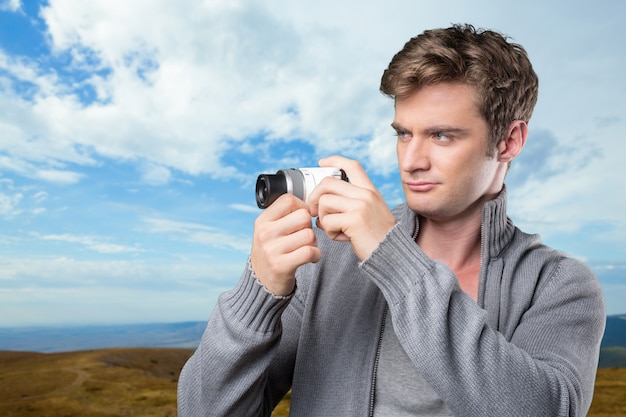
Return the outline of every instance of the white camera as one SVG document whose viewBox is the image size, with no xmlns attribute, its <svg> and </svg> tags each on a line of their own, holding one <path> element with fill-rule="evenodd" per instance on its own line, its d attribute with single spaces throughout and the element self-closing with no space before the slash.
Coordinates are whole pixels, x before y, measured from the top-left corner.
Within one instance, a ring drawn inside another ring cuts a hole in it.
<svg viewBox="0 0 626 417">
<path fill-rule="evenodd" d="M 262 174 L 258 176 L 256 184 L 256 200 L 258 207 L 263 209 L 268 207 L 281 195 L 287 193 L 292 194 L 307 203 L 308 197 L 314 188 L 326 177 L 332 177 L 346 181 L 349 181 L 344 171 L 338 168 L 312 168 L 288 169 L 280 170 L 275 174 Z"/>
</svg>

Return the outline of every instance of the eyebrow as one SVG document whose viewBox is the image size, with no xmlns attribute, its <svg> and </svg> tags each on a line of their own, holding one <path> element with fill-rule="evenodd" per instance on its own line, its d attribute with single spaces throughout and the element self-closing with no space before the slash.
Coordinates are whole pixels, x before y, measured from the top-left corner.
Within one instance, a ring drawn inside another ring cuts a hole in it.
<svg viewBox="0 0 626 417">
<path fill-rule="evenodd" d="M 448 125 L 442 125 L 438 126 L 436 125 L 427 128 L 423 130 L 423 133 L 430 134 L 443 132 L 448 133 L 452 133 L 456 135 L 463 136 L 469 134 L 470 130 L 468 129 L 461 128 Z M 390 124 L 392 128 L 397 131 L 411 132 L 410 130 L 404 127 L 398 123 L 394 122 Z"/>
<path fill-rule="evenodd" d="M 398 131 L 402 130 L 404 131 L 408 130 L 404 128 L 399 124 L 395 122 L 393 122 L 392 121 L 391 126 L 394 130 Z"/>
</svg>

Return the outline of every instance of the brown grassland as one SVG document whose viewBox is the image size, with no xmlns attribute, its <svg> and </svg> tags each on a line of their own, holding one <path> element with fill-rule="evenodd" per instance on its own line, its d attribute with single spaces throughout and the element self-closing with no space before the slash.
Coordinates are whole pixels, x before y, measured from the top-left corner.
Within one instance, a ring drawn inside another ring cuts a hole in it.
<svg viewBox="0 0 626 417">
<path fill-rule="evenodd" d="M 109 417 L 113 416 L 154 417 L 176 417 L 176 386 L 180 370 L 192 351 L 180 349 L 125 348 L 48 354 L 21 352 L 0 352 L 0 417 Z M 626 416 L 626 368 L 599 369 L 593 404 L 589 416 L 597 417 Z M 287 397 L 275 411 L 271 417 L 287 417 L 289 410 L 289 402 Z"/>
</svg>

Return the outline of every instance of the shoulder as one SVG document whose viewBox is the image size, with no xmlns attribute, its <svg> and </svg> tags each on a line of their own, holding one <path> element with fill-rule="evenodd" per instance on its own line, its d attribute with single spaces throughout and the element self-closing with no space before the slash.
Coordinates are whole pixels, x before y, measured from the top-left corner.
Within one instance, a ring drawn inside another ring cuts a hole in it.
<svg viewBox="0 0 626 417">
<path fill-rule="evenodd" d="M 508 250 L 504 253 L 505 262 L 510 270 L 514 271 L 513 278 L 520 284 L 534 282 L 534 293 L 536 299 L 545 296 L 551 297 L 558 293 L 557 298 L 566 297 L 581 297 L 602 298 L 602 290 L 597 278 L 589 266 L 582 261 L 560 250 L 554 248 L 543 243 L 538 234 L 527 234 L 516 228 Z"/>
</svg>

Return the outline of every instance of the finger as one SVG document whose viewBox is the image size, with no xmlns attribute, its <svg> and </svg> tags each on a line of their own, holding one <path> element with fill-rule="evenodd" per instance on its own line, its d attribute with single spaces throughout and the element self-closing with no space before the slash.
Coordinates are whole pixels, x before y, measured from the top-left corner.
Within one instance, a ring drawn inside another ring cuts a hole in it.
<svg viewBox="0 0 626 417">
<path fill-rule="evenodd" d="M 257 277 L 263 281 L 273 281 L 276 285 L 281 281 L 291 281 L 291 278 L 287 279 L 284 277 L 293 277 L 297 268 L 302 265 L 312 262 L 317 262 L 321 259 L 322 254 L 319 248 L 315 246 L 302 246 L 291 252 L 279 256 L 273 256 L 270 262 L 268 262 L 269 274 L 267 270 L 262 271 L 265 273 L 263 277 L 257 273 Z"/>
<path fill-rule="evenodd" d="M 332 214 L 324 217 L 324 222 L 318 219 L 318 227 L 325 232 L 328 237 L 333 240 L 338 241 L 342 241 L 346 242 L 351 240 L 349 236 L 344 232 L 342 227 L 344 223 L 341 219 L 342 214 Z"/>
<path fill-rule="evenodd" d="M 257 217 L 263 221 L 274 221 L 283 218 L 290 213 L 303 209 L 308 211 L 307 205 L 300 199 L 291 194 L 287 193 L 282 195 Z"/>
<path fill-rule="evenodd" d="M 299 265 L 302 265 L 309 262 L 314 263 L 318 262 L 322 256 L 321 250 L 316 246 L 303 246 L 290 253 L 290 257 L 291 255 Z"/>
<path fill-rule="evenodd" d="M 350 210 L 351 205 L 354 201 L 349 200 L 361 200 L 371 202 L 375 201 L 379 194 L 376 187 L 366 188 L 332 178 L 325 178 L 313 191 L 310 196 L 308 201 L 309 211 L 312 217 L 320 216 L 321 208 L 323 205 L 327 211 L 345 211 Z M 332 197 L 336 198 L 330 199 Z"/>
<path fill-rule="evenodd" d="M 335 228 L 329 228 L 327 231 L 324 226 L 321 222 L 319 218 L 316 221 L 316 225 L 319 229 L 323 230 L 326 234 L 331 240 L 340 241 L 346 241 L 344 242 L 350 241 L 350 238 L 342 231 Z"/>
<path fill-rule="evenodd" d="M 337 167 L 343 169 L 347 175 L 350 183 L 360 187 L 371 189 L 375 187 L 364 170 L 361 164 L 358 161 L 335 155 L 319 160 L 318 164 L 322 167 Z"/>
<path fill-rule="evenodd" d="M 358 206 L 359 200 L 346 197 L 342 195 L 332 194 L 325 194 L 320 197 L 318 217 L 316 223 L 331 239 L 344 241 L 350 239 L 346 232 L 350 227 L 350 223 L 354 214 L 354 209 Z M 348 216 L 339 216 L 347 212 Z M 346 220 L 350 221 L 347 224 Z"/>
<path fill-rule="evenodd" d="M 385 202 L 383 210 L 377 209 L 381 202 L 373 192 L 363 189 L 357 189 L 358 198 L 349 198 L 343 195 L 329 194 L 325 194 L 321 196 L 319 201 L 318 224 L 322 230 L 324 230 L 328 236 L 336 240 L 343 240 L 343 236 L 353 239 L 355 233 L 364 234 L 372 234 L 376 232 L 380 223 L 387 226 L 389 222 L 387 221 L 386 214 L 391 214 Z M 382 218 L 380 213 L 383 213 Z"/>
<path fill-rule="evenodd" d="M 266 247 L 263 257 L 264 259 L 263 265 L 268 265 L 261 272 L 265 273 L 263 277 L 272 277 L 291 276 L 298 266 L 311 262 L 317 262 L 321 257 L 321 252 L 314 241 L 309 244 L 303 244 L 297 235 L 301 235 L 302 231 L 290 236 L 276 241 Z M 268 274 L 267 271 L 273 271 Z"/>
<path fill-rule="evenodd" d="M 266 242 L 292 234 L 303 229 L 311 229 L 312 226 L 310 213 L 307 208 L 300 208 L 287 214 L 283 217 L 273 220 L 269 220 L 263 217 L 259 216 L 255 222 L 255 238 L 262 242 Z"/>
<path fill-rule="evenodd" d="M 270 251 L 276 254 L 287 254 L 295 252 L 304 247 L 317 247 L 317 241 L 314 233 L 311 227 L 302 229 L 278 239 L 273 247 Z"/>
</svg>

